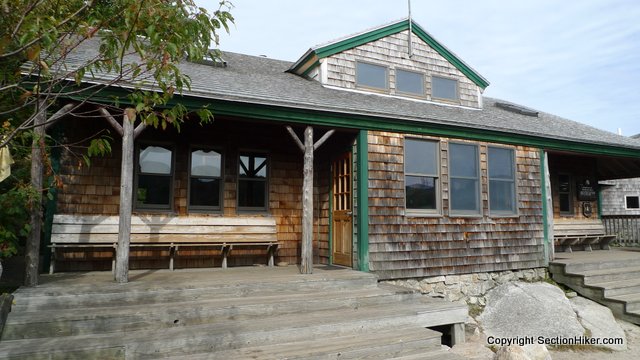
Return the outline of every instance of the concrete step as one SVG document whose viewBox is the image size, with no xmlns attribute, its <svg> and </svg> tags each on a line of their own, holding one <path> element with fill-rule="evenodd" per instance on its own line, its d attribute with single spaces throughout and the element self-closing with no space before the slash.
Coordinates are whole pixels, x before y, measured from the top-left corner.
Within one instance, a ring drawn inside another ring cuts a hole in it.
<svg viewBox="0 0 640 360">
<path fill-rule="evenodd" d="M 360 307 L 401 302 L 418 298 L 420 294 L 403 292 L 397 293 L 384 289 L 374 289 L 364 288 L 347 292 L 343 291 L 307 292 L 295 294 L 212 299 L 188 302 L 162 304 L 161 311 L 155 306 L 151 307 L 147 304 L 128 305 L 116 307 L 85 308 L 81 311 L 74 309 L 63 309 L 57 311 L 54 318 L 48 312 L 16 312 L 7 321 L 3 335 L 3 340 L 38 338 L 133 331 L 135 330 L 172 327 L 178 324 L 185 326 L 216 322 L 226 319 L 240 319 L 281 315 L 289 313 Z"/>
<path fill-rule="evenodd" d="M 13 311 L 51 311 L 59 309 L 72 309 L 102 307 L 115 307 L 127 305 L 144 304 L 150 305 L 226 298 L 243 297 L 268 294 L 297 294 L 302 292 L 320 290 L 326 291 L 339 290 L 348 290 L 356 288 L 365 288 L 374 289 L 378 287 L 376 277 L 362 276 L 325 279 L 319 277 L 313 278 L 298 278 L 293 281 L 284 282 L 270 281 L 246 283 L 205 283 L 201 285 L 187 284 L 182 285 L 172 284 L 165 286 L 138 286 L 134 283 L 126 284 L 107 288 L 97 296 L 95 292 L 84 292 L 84 287 L 62 290 L 48 291 L 44 288 L 41 292 L 33 291 L 29 292 L 18 290 L 15 295 Z"/>
<path fill-rule="evenodd" d="M 600 288 L 604 290 L 604 296 L 608 297 L 612 296 L 630 294 L 636 293 L 640 293 L 640 278 L 636 279 L 631 279 L 611 281 L 601 282 L 589 282 L 585 285 Z"/>
<path fill-rule="evenodd" d="M 410 305 L 403 303 L 313 312 L 304 314 L 297 313 L 263 318 L 244 320 L 231 319 L 218 322 L 191 326 L 176 325 L 169 328 L 137 331 L 115 334 L 82 335 L 72 337 L 51 338 L 41 341 L 35 341 L 31 339 L 3 341 L 0 350 L 0 359 L 12 356 L 26 358 L 44 353 L 57 352 L 62 359 L 67 352 L 90 353 L 97 350 L 124 347 L 127 358 L 154 358 L 163 355 L 178 355 L 228 350 L 248 346 L 258 346 L 281 342 L 292 342 L 331 336 L 336 337 L 361 334 L 367 332 L 411 326 L 426 327 L 461 322 L 466 318 L 466 307 L 453 308 L 455 304 L 443 304 L 441 308 L 434 302 Z M 447 308 L 451 311 L 438 311 Z"/>
<path fill-rule="evenodd" d="M 629 267 L 640 267 L 640 258 L 625 258 L 623 262 L 622 260 L 613 258 L 615 259 L 592 260 L 578 261 L 567 264 L 565 268 L 567 272 L 571 273 L 594 270 L 615 269 Z M 556 267 L 554 263 L 550 263 L 550 271 L 555 271 Z"/>
<path fill-rule="evenodd" d="M 337 337 L 315 338 L 304 341 L 273 344 L 235 349 L 213 353 L 205 353 L 188 355 L 180 354 L 166 359 L 173 359 L 200 360 L 209 359 L 213 356 L 222 359 L 259 359 L 263 360 L 292 359 L 318 360 L 325 359 L 354 359 L 385 360 L 408 354 L 426 354 L 439 351 L 441 347 L 440 342 L 441 334 L 428 329 L 412 326 L 392 329 L 387 329 Z"/>
<path fill-rule="evenodd" d="M 608 269 L 590 270 L 577 272 L 575 273 L 567 272 L 568 275 L 578 275 L 583 276 L 584 280 L 584 284 L 597 283 L 601 282 L 625 280 L 630 279 L 636 279 L 640 278 L 640 266 L 635 267 L 624 267 Z"/>
</svg>

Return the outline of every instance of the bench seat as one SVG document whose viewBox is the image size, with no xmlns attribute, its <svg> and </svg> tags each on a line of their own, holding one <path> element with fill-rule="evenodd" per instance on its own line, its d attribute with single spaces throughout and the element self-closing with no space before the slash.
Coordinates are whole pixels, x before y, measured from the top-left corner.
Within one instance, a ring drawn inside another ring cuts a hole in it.
<svg viewBox="0 0 640 360">
<path fill-rule="evenodd" d="M 166 248 L 169 253 L 169 269 L 174 270 L 174 260 L 178 257 L 180 250 L 197 247 L 219 248 L 222 256 L 222 267 L 227 268 L 227 256 L 236 247 L 256 247 L 265 248 L 269 257 L 268 265 L 273 267 L 275 253 L 278 248 L 275 219 L 261 216 L 241 217 L 227 217 L 193 216 L 186 217 L 153 215 L 133 215 L 132 219 L 130 247 Z M 73 248 L 107 248 L 113 250 L 112 263 L 112 270 L 114 270 L 117 247 L 119 220 L 119 216 L 96 216 L 57 214 L 53 220 L 51 240 L 51 258 L 50 273 L 55 272 L 56 249 Z"/>
<path fill-rule="evenodd" d="M 616 235 L 607 235 L 603 223 L 598 221 L 582 222 L 577 221 L 575 222 L 560 222 L 554 223 L 554 239 L 555 245 L 562 248 L 566 252 L 572 252 L 572 246 L 582 246 L 585 251 L 592 251 L 592 247 L 598 247 L 602 249 L 610 249 L 610 243 L 616 239 Z"/>
</svg>

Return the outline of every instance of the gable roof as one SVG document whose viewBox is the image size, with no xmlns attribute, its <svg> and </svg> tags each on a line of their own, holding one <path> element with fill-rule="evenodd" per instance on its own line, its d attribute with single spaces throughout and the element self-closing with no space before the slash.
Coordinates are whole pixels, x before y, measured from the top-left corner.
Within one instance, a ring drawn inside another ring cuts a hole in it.
<svg viewBox="0 0 640 360">
<path fill-rule="evenodd" d="M 407 18 L 374 28 L 310 48 L 305 54 L 287 70 L 302 76 L 319 64 L 319 60 L 343 51 L 407 30 L 411 28 L 413 33 L 437 52 L 477 85 L 483 89 L 489 85 L 489 81 L 472 68 L 454 53 L 438 41 L 419 25 Z"/>
</svg>

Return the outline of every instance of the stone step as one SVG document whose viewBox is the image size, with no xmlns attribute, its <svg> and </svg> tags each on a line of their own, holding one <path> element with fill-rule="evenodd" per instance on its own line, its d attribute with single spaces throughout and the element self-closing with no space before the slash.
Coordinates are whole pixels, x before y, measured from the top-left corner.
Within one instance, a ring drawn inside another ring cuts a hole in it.
<svg viewBox="0 0 640 360">
<path fill-rule="evenodd" d="M 636 293 L 640 293 L 640 278 L 636 279 L 630 279 L 613 281 L 599 282 L 587 282 L 587 286 L 595 287 L 603 289 L 604 293 L 604 296 L 608 297 L 612 296 L 629 294 Z"/>
<path fill-rule="evenodd" d="M 262 360 L 295 359 L 315 360 L 328 359 L 354 359 L 385 360 L 409 354 L 415 355 L 420 354 L 424 355 L 440 351 L 441 347 L 440 342 L 441 334 L 432 330 L 413 326 L 367 332 L 351 335 L 345 335 L 337 337 L 314 338 L 303 341 L 272 344 L 234 349 L 212 353 L 204 353 L 188 355 L 180 354 L 166 359 L 204 360 L 210 359 L 214 354 L 216 358 L 225 359 L 258 359 Z"/>
<path fill-rule="evenodd" d="M 621 267 L 619 268 L 605 269 L 582 271 L 574 273 L 567 272 L 567 275 L 578 275 L 583 276 L 584 280 L 584 284 L 597 283 L 599 282 L 614 281 L 640 278 L 640 267 Z"/>
<path fill-rule="evenodd" d="M 424 327 L 463 322 L 467 315 L 467 309 L 451 303 L 440 305 L 430 302 L 414 305 L 403 303 L 313 312 L 304 314 L 290 314 L 271 317 L 245 320 L 231 320 L 221 322 L 190 326 L 177 325 L 169 328 L 128 332 L 116 334 L 83 335 L 71 337 L 51 338 L 41 341 L 35 341 L 31 339 L 2 341 L 3 345 L 0 349 L 0 358 L 21 356 L 25 358 L 34 355 L 56 351 L 60 352 L 90 352 L 99 349 L 124 347 L 128 358 L 153 358 L 159 355 L 175 355 L 228 350 L 245 346 L 258 346 L 271 343 L 302 341 L 312 338 L 361 334 L 365 332 L 411 326 Z M 64 353 L 59 356 L 64 359 Z"/>
<path fill-rule="evenodd" d="M 346 292 L 341 290 L 280 295 L 212 299 L 188 302 L 162 304 L 162 311 L 158 311 L 158 306 L 151 307 L 146 304 L 126 305 L 115 307 L 84 308 L 80 311 L 73 309 L 58 310 L 53 319 L 50 313 L 40 311 L 36 312 L 15 312 L 7 321 L 3 335 L 4 340 L 66 336 L 132 331 L 136 330 L 172 327 L 178 324 L 186 326 L 215 322 L 227 319 L 237 319 L 272 316 L 298 312 L 302 313 L 312 311 L 360 307 L 392 303 L 419 298 L 420 294 L 405 292 L 396 293 L 387 289 L 374 289 L 365 288 Z"/>
<path fill-rule="evenodd" d="M 625 258 L 624 261 L 617 259 L 588 260 L 577 262 L 568 263 L 565 268 L 567 273 L 571 273 L 587 271 L 594 270 L 615 269 L 629 267 L 640 267 L 640 258 Z M 549 268 L 550 270 L 555 269 L 555 264 L 551 263 Z"/>
<path fill-rule="evenodd" d="M 44 289 L 40 292 L 22 292 L 18 290 L 15 294 L 13 311 L 52 311 L 60 309 L 72 309 L 100 307 L 114 307 L 126 305 L 145 304 L 149 305 L 204 300 L 208 299 L 242 297 L 269 294 L 296 294 L 307 291 L 313 291 L 321 289 L 325 291 L 340 290 L 348 290 L 356 288 L 364 288 L 375 289 L 377 285 L 376 278 L 367 276 L 356 276 L 352 277 L 324 279 L 319 277 L 313 278 L 298 278 L 294 281 L 283 282 L 273 281 L 246 283 L 204 283 L 200 286 L 192 284 L 159 286 L 147 287 L 125 284 L 108 288 L 98 296 L 91 292 L 85 292 L 81 289 L 72 288 L 67 291 L 48 291 Z"/>
</svg>

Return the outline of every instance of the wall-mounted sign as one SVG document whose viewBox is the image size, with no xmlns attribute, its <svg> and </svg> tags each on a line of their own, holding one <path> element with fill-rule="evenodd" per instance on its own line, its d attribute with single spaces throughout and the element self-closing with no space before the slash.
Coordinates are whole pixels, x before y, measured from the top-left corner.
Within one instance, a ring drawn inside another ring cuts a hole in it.
<svg viewBox="0 0 640 360">
<path fill-rule="evenodd" d="M 586 180 L 583 182 L 579 182 L 577 185 L 577 196 L 579 201 L 597 201 L 597 193 L 595 188 L 590 180 Z"/>
<path fill-rule="evenodd" d="M 582 205 L 582 212 L 584 216 L 588 218 L 592 216 L 593 212 L 591 202 L 583 202 Z"/>
</svg>

